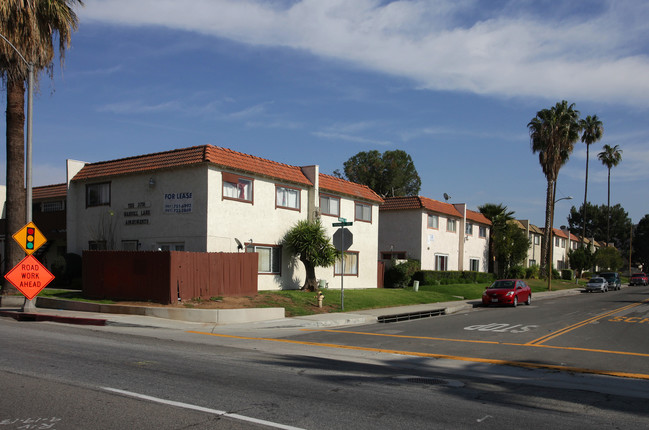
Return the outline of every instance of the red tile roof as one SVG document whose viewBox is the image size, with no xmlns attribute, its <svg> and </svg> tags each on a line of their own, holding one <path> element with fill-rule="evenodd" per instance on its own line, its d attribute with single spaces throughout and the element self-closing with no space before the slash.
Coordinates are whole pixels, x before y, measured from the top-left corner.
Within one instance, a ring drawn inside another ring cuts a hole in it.
<svg viewBox="0 0 649 430">
<path fill-rule="evenodd" d="M 67 194 L 67 183 L 57 184 L 44 186 L 34 187 L 32 189 L 32 200 L 38 200 L 54 198 L 65 198 Z"/>
<path fill-rule="evenodd" d="M 491 223 L 489 219 L 485 217 L 482 213 L 466 209 L 466 215 L 467 219 L 468 219 L 475 222 L 487 225 L 491 225 Z"/>
<path fill-rule="evenodd" d="M 385 199 L 385 203 L 380 206 L 380 211 L 396 210 L 419 209 L 425 209 L 432 212 L 439 213 L 456 217 L 461 219 L 462 215 L 453 205 L 448 203 L 442 202 L 421 196 L 405 196 L 403 197 L 389 197 Z M 491 222 L 479 212 L 472 211 L 467 209 L 466 214 L 467 219 L 481 224 L 491 225 Z"/>
<path fill-rule="evenodd" d="M 347 181 L 343 179 L 324 174 L 319 174 L 319 185 L 321 190 L 339 193 L 380 203 L 384 201 L 380 196 L 367 186 Z"/>
<path fill-rule="evenodd" d="M 379 207 L 383 211 L 392 210 L 425 209 L 436 213 L 440 213 L 460 218 L 463 216 L 460 213 L 452 204 L 444 203 L 426 197 L 418 196 L 404 196 L 400 197 L 389 197 L 385 199 L 385 203 Z"/>
<path fill-rule="evenodd" d="M 197 165 L 204 163 L 211 163 L 232 170 L 254 174 L 308 186 L 313 185 L 305 175 L 300 167 L 276 162 L 225 148 L 209 145 L 204 145 L 175 150 L 95 163 L 88 163 L 74 176 L 73 181 L 105 178 L 142 172 Z M 366 186 L 321 174 L 320 179 L 320 187 L 331 192 L 340 193 L 380 203 L 384 200 Z"/>
</svg>

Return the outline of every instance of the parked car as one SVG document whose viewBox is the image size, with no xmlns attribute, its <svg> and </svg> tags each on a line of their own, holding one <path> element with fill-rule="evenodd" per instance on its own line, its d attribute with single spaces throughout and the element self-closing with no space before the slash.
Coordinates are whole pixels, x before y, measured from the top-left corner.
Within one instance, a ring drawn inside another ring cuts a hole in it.
<svg viewBox="0 0 649 430">
<path fill-rule="evenodd" d="M 501 280 L 497 280 L 486 289 L 482 296 L 482 303 L 486 306 L 493 304 L 498 304 L 509 305 L 516 307 L 519 303 L 523 302 L 527 305 L 531 305 L 532 296 L 531 289 L 523 280 L 515 279 L 505 279 Z"/>
<path fill-rule="evenodd" d="M 649 279 L 645 273 L 633 273 L 629 280 L 629 285 L 631 286 L 636 285 L 640 285 L 647 286 L 649 283 Z"/>
<path fill-rule="evenodd" d="M 598 275 L 598 276 L 606 279 L 608 283 L 608 289 L 613 290 L 620 290 L 621 286 L 621 280 L 619 274 L 616 272 L 603 272 Z"/>
<path fill-rule="evenodd" d="M 601 277 L 592 277 L 586 285 L 586 291 L 589 292 L 595 291 L 606 292 L 608 291 L 608 286 L 609 286 L 608 282 L 605 278 Z"/>
</svg>

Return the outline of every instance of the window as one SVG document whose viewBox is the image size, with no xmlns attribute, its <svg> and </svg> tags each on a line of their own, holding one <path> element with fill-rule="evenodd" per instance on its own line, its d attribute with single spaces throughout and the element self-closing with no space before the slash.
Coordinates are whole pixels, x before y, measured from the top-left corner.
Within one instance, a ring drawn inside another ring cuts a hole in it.
<svg viewBox="0 0 649 430">
<path fill-rule="evenodd" d="M 265 274 L 279 274 L 281 265 L 281 247 L 277 246 L 261 245 L 246 245 L 246 252 L 256 252 L 259 254 L 258 261 L 258 273 Z"/>
<path fill-rule="evenodd" d="M 528 267 L 531 267 L 537 265 L 537 263 L 535 259 L 530 259 L 529 262 Z"/>
<path fill-rule="evenodd" d="M 447 222 L 447 231 L 452 232 L 456 232 L 456 220 L 452 219 L 448 219 Z"/>
<path fill-rule="evenodd" d="M 372 222 L 372 209 L 371 205 L 355 202 L 355 220 L 360 221 Z"/>
<path fill-rule="evenodd" d="M 560 245 L 560 238 L 556 237 L 555 238 L 555 247 L 559 247 Z"/>
<path fill-rule="evenodd" d="M 479 229 L 479 237 L 484 238 L 486 238 L 487 234 L 487 228 L 483 226 L 480 226 Z"/>
<path fill-rule="evenodd" d="M 434 215 L 430 214 L 428 216 L 428 228 L 437 229 L 438 229 L 439 221 L 439 219 L 438 215 Z"/>
<path fill-rule="evenodd" d="M 100 206 L 105 205 L 110 205 L 111 199 L 111 185 L 108 181 L 107 183 L 89 184 L 86 185 L 86 207 Z"/>
<path fill-rule="evenodd" d="M 480 260 L 478 259 L 471 259 L 469 260 L 470 266 L 470 271 L 476 271 L 476 272 L 480 271 Z"/>
<path fill-rule="evenodd" d="M 162 243 L 158 244 L 158 251 L 184 251 L 185 249 L 184 243 Z"/>
<path fill-rule="evenodd" d="M 540 245 L 540 241 L 541 237 L 540 235 L 534 235 L 534 244 L 536 245 Z"/>
<path fill-rule="evenodd" d="M 469 223 L 466 223 L 465 227 L 465 231 L 466 235 L 472 235 L 473 233 L 473 224 Z"/>
<path fill-rule="evenodd" d="M 354 252 L 346 251 L 344 254 L 344 276 L 358 276 L 358 258 L 359 252 Z M 336 260 L 334 271 L 334 275 L 341 276 L 341 265 L 342 259 Z"/>
<path fill-rule="evenodd" d="M 89 241 L 89 250 L 105 250 L 107 249 L 107 245 L 105 240 L 101 240 L 99 241 Z"/>
<path fill-rule="evenodd" d="M 446 255 L 435 255 L 435 270 L 440 271 L 444 271 L 448 270 L 448 256 Z"/>
<path fill-rule="evenodd" d="M 276 207 L 300 210 L 300 189 L 291 188 L 280 186 L 276 186 Z"/>
<path fill-rule="evenodd" d="M 338 216 L 340 215 L 340 198 L 324 195 L 320 195 L 320 207 L 321 213 L 325 215 Z"/>
<path fill-rule="evenodd" d="M 42 202 L 41 205 L 41 212 L 50 212 L 63 211 L 65 207 L 64 204 L 64 200 L 60 200 L 58 201 Z"/>
<path fill-rule="evenodd" d="M 137 251 L 138 249 L 138 241 L 136 240 L 123 240 L 122 243 L 122 250 L 125 251 Z"/>
<path fill-rule="evenodd" d="M 223 183 L 223 198 L 249 202 L 253 202 L 253 179 L 239 176 L 231 173 L 224 172 L 222 173 Z"/>
<path fill-rule="evenodd" d="M 389 252 L 381 252 L 381 259 L 386 260 L 398 259 L 401 260 L 406 259 L 406 252 L 399 252 L 391 251 Z"/>
</svg>

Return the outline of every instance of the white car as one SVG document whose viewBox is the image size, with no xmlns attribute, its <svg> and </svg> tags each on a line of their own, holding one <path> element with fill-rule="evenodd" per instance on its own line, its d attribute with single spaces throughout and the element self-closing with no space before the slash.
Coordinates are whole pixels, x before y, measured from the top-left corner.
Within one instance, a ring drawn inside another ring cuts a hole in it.
<svg viewBox="0 0 649 430">
<path fill-rule="evenodd" d="M 592 277 L 586 285 L 586 291 L 589 292 L 593 291 L 608 292 L 608 282 L 605 278 L 601 277 Z"/>
</svg>

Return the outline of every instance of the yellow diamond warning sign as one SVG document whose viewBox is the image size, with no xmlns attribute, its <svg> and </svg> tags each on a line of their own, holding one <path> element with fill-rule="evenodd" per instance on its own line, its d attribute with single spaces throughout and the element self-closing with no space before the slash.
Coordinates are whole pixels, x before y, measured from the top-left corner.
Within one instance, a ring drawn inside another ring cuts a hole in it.
<svg viewBox="0 0 649 430">
<path fill-rule="evenodd" d="M 29 300 L 31 300 L 56 277 L 32 255 L 28 255 L 11 270 L 4 277 L 13 285 Z"/>
<path fill-rule="evenodd" d="M 12 236 L 17 243 L 21 246 L 28 255 L 32 254 L 42 245 L 47 242 L 47 240 L 44 235 L 40 232 L 33 222 L 30 222 Z"/>
</svg>

